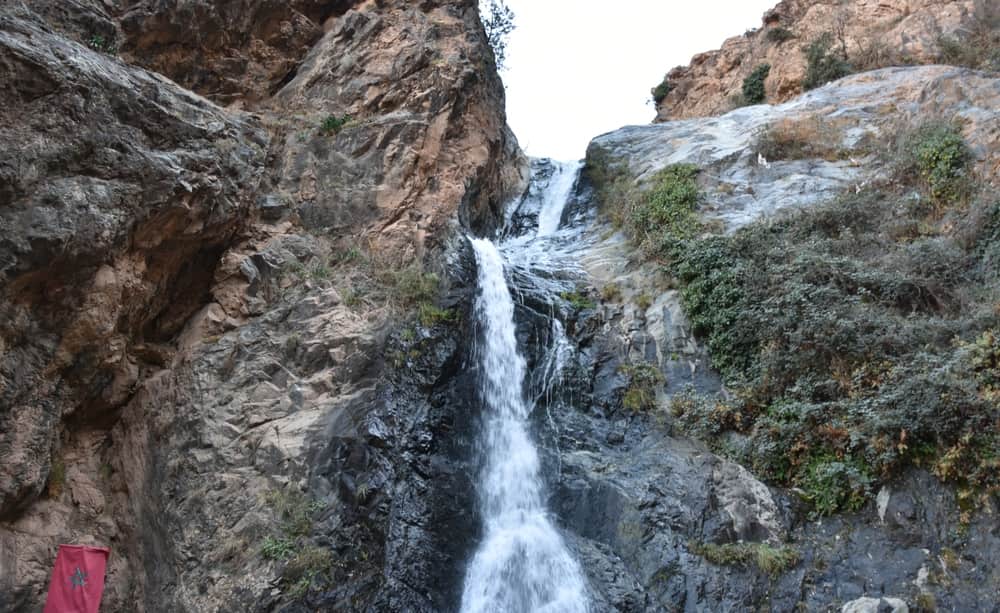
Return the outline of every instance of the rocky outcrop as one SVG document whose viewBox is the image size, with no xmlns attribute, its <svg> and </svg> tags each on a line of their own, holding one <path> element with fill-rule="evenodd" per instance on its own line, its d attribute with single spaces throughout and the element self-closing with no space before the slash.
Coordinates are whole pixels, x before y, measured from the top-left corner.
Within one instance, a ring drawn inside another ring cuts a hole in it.
<svg viewBox="0 0 1000 613">
<path fill-rule="evenodd" d="M 451 607 L 474 523 L 448 505 L 471 496 L 462 459 L 462 423 L 450 410 L 467 391 L 456 373 L 462 358 L 469 261 L 455 238 L 471 228 L 484 231 L 499 224 L 503 200 L 523 183 L 523 158 L 504 121 L 503 94 L 474 2 L 52 2 L 43 0 L 0 7 L 0 70 L 5 78 L 0 129 L 9 148 L 0 157 L 0 483 L 0 611 L 38 609 L 58 542 L 80 542 L 112 546 L 104 611 L 263 610 L 301 606 L 359 610 L 441 610 Z M 415 321 L 416 301 L 395 295 L 397 281 L 434 286 L 431 270 L 451 292 L 437 299 L 420 288 L 426 322 Z"/>
<path fill-rule="evenodd" d="M 802 49 L 826 33 L 833 35 L 837 53 L 843 52 L 859 71 L 896 65 L 936 63 L 941 58 L 940 36 L 961 32 L 989 5 L 975 0 L 908 0 L 841 2 L 837 0 L 784 0 L 764 15 L 762 26 L 743 35 L 728 39 L 720 49 L 696 55 L 688 66 L 673 68 L 664 79 L 670 91 L 657 105 L 657 122 L 722 114 L 734 108 L 733 97 L 740 94 L 744 79 L 760 64 L 769 64 L 771 69 L 765 84 L 767 101 L 773 103 L 785 102 L 801 93 L 807 65 Z"/>
<path fill-rule="evenodd" d="M 846 77 L 833 86 L 812 91 L 782 105 L 745 107 L 718 117 L 628 127 L 593 139 L 591 149 L 605 149 L 612 158 L 621 158 L 639 181 L 646 181 L 667 164 L 693 163 L 707 169 L 705 215 L 732 230 L 763 215 L 770 215 L 780 209 L 816 202 L 848 188 L 859 186 L 886 172 L 886 167 L 873 162 L 866 144 L 906 127 L 937 118 L 960 123 L 983 180 L 994 182 L 1000 177 L 1000 152 L 995 114 L 990 109 L 998 102 L 998 79 L 962 68 L 932 66 L 884 69 Z M 759 157 L 760 134 L 772 126 L 795 133 L 795 138 L 810 140 L 827 152 L 842 152 L 835 155 L 808 155 L 800 159 L 769 160 Z"/>
<path fill-rule="evenodd" d="M 995 514 L 989 505 L 963 523 L 961 496 L 923 468 L 911 469 L 889 481 L 861 510 L 813 521 L 798 491 L 768 487 L 742 467 L 687 439 L 670 402 L 677 394 L 707 394 L 723 400 L 730 392 L 723 386 L 682 307 L 681 293 L 660 262 L 650 262 L 599 215 L 578 257 L 587 273 L 593 307 L 576 308 L 564 324 L 579 352 L 568 370 L 567 395 L 547 406 L 555 430 L 548 448 L 556 477 L 554 505 L 574 541 L 603 611 L 775 610 L 993 610 L 999 579 L 989 569 L 996 564 Z M 787 207 L 810 208 L 846 191 L 853 193 L 868 182 L 885 181 L 889 170 L 872 150 L 858 145 L 867 138 L 884 138 L 904 126 L 939 117 L 955 118 L 974 153 L 977 181 L 997 181 L 997 116 L 992 110 L 1000 101 L 998 79 L 967 70 L 935 66 L 889 69 L 853 76 L 781 105 L 745 108 L 717 117 L 624 128 L 593 140 L 590 161 L 617 160 L 638 183 L 647 183 L 667 164 L 697 164 L 705 199 L 698 212 L 708 231 L 726 234 Z M 757 134 L 766 126 L 795 129 L 801 123 L 827 126 L 820 152 L 773 160 L 760 159 Z M 625 408 L 622 400 L 629 383 L 623 364 L 654 363 L 666 381 L 657 391 L 657 407 L 642 415 Z M 731 547 L 786 547 L 795 552 L 793 561 L 770 574 L 752 562 L 740 561 Z M 583 210 L 590 199 L 585 185 L 577 207 Z M 828 155 L 832 149 L 855 152 L 851 155 Z"/>
<path fill-rule="evenodd" d="M 3 345 L 3 423 L 0 450 L 5 459 L 0 480 L 0 513 L 9 517 L 42 492 L 57 447 L 59 423 L 70 418 L 85 423 L 114 421 L 114 409 L 128 400 L 145 373 L 162 365 L 169 352 L 164 346 L 202 305 L 212 283 L 212 267 L 246 219 L 263 172 L 268 136 L 254 119 L 227 113 L 159 76 L 136 69 L 53 34 L 14 10 L 0 16 L 0 40 L 5 82 L 12 84 L 0 114 L 0 129 L 8 146 L 2 155 L 3 188 L 0 202 Z"/>
</svg>

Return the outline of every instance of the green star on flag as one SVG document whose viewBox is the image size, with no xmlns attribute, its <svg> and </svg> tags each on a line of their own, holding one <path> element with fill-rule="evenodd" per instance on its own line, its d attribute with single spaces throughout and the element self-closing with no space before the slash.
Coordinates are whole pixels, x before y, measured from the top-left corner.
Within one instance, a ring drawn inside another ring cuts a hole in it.
<svg viewBox="0 0 1000 613">
<path fill-rule="evenodd" d="M 78 587 L 86 587 L 86 581 L 87 573 L 83 572 L 78 566 L 70 578 L 73 588 L 74 589 Z"/>
</svg>

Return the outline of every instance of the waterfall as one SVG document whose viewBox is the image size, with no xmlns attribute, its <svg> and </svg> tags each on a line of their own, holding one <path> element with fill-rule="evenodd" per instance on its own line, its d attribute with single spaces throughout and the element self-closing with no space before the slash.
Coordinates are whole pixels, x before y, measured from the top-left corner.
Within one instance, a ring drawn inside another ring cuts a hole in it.
<svg viewBox="0 0 1000 613">
<path fill-rule="evenodd" d="M 570 553 L 545 508 L 539 455 L 530 432 L 529 419 L 531 407 L 525 396 L 526 363 L 517 346 L 515 331 L 514 304 L 504 273 L 504 260 L 496 245 L 486 239 L 470 239 L 477 258 L 479 291 L 475 311 L 484 334 L 477 349 L 481 368 L 480 393 L 485 409 L 482 444 L 485 461 L 479 484 L 479 502 L 484 524 L 483 539 L 468 568 L 463 591 L 461 610 L 465 613 L 583 613 L 588 611 L 586 584 L 580 566 Z M 548 197 L 539 217 L 539 237 L 556 231 L 567 198 L 577 174 L 577 166 L 572 169 L 569 185 L 561 178 L 550 188 L 562 192 Z"/>
</svg>

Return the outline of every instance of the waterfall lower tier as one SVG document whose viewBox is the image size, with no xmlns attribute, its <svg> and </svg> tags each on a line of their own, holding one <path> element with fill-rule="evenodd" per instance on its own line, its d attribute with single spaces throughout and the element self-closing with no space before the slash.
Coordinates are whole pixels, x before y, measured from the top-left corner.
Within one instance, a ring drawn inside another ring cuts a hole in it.
<svg viewBox="0 0 1000 613">
<path fill-rule="evenodd" d="M 486 410 L 482 438 L 485 458 L 479 493 L 479 501 L 484 521 L 483 539 L 467 571 L 462 598 L 462 612 L 467 613 L 579 613 L 588 611 L 586 585 L 579 565 L 567 549 L 561 536 L 546 513 L 543 502 L 543 487 L 538 453 L 529 431 L 530 408 L 523 391 L 526 372 L 525 360 L 519 352 L 515 335 L 514 304 L 505 278 L 503 260 L 496 246 L 488 240 L 472 239 L 479 270 L 479 294 L 475 311 L 483 330 L 478 356 L 482 370 L 480 393 Z"/>
</svg>

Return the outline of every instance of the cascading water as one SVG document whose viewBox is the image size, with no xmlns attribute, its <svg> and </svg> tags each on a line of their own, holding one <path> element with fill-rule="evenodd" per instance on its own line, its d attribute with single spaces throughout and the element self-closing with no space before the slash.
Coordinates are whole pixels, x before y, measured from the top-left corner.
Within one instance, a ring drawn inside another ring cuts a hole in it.
<svg viewBox="0 0 1000 613">
<path fill-rule="evenodd" d="M 486 410 L 482 435 L 485 459 L 479 494 L 484 526 L 483 539 L 471 562 L 465 578 L 461 610 L 465 613 L 587 613 L 588 607 L 587 590 L 581 567 L 570 553 L 544 507 L 540 458 L 529 430 L 530 405 L 525 396 L 526 361 L 518 350 L 515 332 L 514 304 L 504 273 L 504 260 L 498 248 L 488 239 L 471 239 L 478 265 L 479 294 L 475 311 L 483 330 L 483 339 L 478 351 L 482 373 L 479 390 Z M 542 207 L 536 239 L 548 236 L 557 231 L 563 209 L 579 170 L 577 166 L 559 166 L 559 173 L 550 184 Z M 510 246 L 518 250 L 530 248 L 531 240 Z"/>
</svg>

